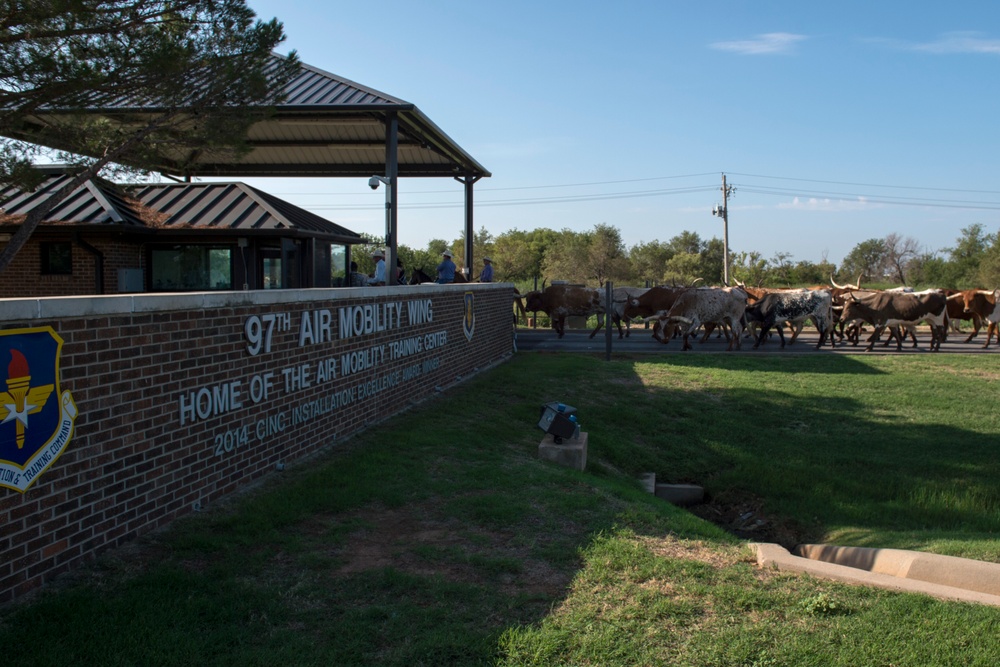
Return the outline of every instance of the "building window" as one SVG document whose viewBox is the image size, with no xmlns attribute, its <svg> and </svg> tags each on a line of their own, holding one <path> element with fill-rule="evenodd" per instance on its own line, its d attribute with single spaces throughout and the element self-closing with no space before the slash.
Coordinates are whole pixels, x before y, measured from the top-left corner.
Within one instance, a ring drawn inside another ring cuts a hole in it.
<svg viewBox="0 0 1000 667">
<path fill-rule="evenodd" d="M 73 271 L 72 266 L 72 244 L 69 242 L 40 242 L 41 255 L 40 259 L 41 267 L 41 273 L 49 275 L 72 275 Z"/>
<path fill-rule="evenodd" d="M 282 289 L 282 259 L 280 255 L 280 251 L 273 251 L 273 253 L 267 253 L 268 249 L 262 250 L 262 263 L 263 289 Z"/>
<path fill-rule="evenodd" d="M 151 284 L 153 291 L 195 291 L 232 290 L 232 250 L 230 246 L 188 245 L 175 245 L 151 248 L 150 255 Z"/>
<path fill-rule="evenodd" d="M 347 246 L 343 245 L 332 245 L 330 248 L 330 259 L 331 281 L 332 286 L 339 287 L 349 286 L 349 280 L 347 266 Z"/>
</svg>

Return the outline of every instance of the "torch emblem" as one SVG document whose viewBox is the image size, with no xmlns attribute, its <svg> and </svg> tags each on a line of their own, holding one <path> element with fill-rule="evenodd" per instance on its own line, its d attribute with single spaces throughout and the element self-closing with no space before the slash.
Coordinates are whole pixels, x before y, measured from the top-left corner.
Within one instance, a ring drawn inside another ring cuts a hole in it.
<svg viewBox="0 0 1000 667">
<path fill-rule="evenodd" d="M 0 377 L 0 485 L 23 492 L 62 454 L 73 436 L 77 409 L 70 393 L 59 391 L 59 358 L 63 341 L 49 326 L 43 328 L 0 331 L 0 376 L 6 371 L 6 378 Z"/>
<path fill-rule="evenodd" d="M 464 306 L 463 319 L 463 331 L 468 341 L 472 341 L 473 336 L 475 329 L 475 309 L 474 292 L 469 291 L 464 293 L 463 306 Z"/>
<path fill-rule="evenodd" d="M 29 414 L 39 413 L 55 387 L 51 384 L 32 387 L 30 383 L 31 379 L 27 360 L 21 352 L 15 349 L 10 349 L 11 361 L 8 367 L 8 377 L 6 383 L 8 391 L 0 394 L 0 423 L 14 422 L 16 430 L 16 441 L 18 449 L 23 449 L 25 429 L 29 427 Z"/>
</svg>

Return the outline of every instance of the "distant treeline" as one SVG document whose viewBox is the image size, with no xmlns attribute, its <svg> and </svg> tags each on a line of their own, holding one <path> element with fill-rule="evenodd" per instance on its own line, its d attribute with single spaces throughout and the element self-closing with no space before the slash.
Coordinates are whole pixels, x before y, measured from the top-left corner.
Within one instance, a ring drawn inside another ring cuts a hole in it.
<svg viewBox="0 0 1000 667">
<path fill-rule="evenodd" d="M 484 255 L 492 258 L 496 280 L 524 284 L 547 284 L 556 279 L 598 287 L 610 280 L 617 285 L 692 284 L 696 279 L 715 285 L 723 283 L 723 243 L 720 238 L 702 239 L 696 232 L 684 231 L 665 242 L 655 240 L 626 247 L 616 226 L 601 224 L 586 232 L 541 228 L 529 231 L 511 230 L 494 237 L 484 228 L 477 230 L 473 243 L 474 263 L 470 270 L 474 280 L 479 273 Z M 933 252 L 921 249 L 918 240 L 896 234 L 860 241 L 838 266 L 828 261 L 792 261 L 790 254 L 780 252 L 767 259 L 760 251 L 730 248 L 730 281 L 779 287 L 829 284 L 832 277 L 841 283 L 860 281 L 871 286 L 898 285 L 963 289 L 1000 287 L 1000 232 L 991 235 L 978 223 L 962 229 L 953 247 Z M 406 271 L 420 267 L 432 275 L 445 249 L 451 250 L 457 266 L 464 267 L 464 237 L 449 242 L 435 238 L 423 250 L 401 245 L 398 252 Z M 362 271 L 371 272 L 366 252 L 354 251 Z"/>
</svg>

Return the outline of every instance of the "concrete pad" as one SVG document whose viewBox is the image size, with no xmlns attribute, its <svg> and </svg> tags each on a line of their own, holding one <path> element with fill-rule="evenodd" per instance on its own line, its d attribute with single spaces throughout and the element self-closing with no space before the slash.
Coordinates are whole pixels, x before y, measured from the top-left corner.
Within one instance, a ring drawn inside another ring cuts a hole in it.
<svg viewBox="0 0 1000 667">
<path fill-rule="evenodd" d="M 939 599 L 963 601 L 1000 607 L 1000 595 L 960 587 L 878 572 L 842 564 L 796 556 L 780 545 L 765 543 L 750 543 L 756 552 L 758 565 L 765 567 L 773 567 L 781 571 L 805 573 L 814 576 L 856 585 L 866 585 L 885 589 L 930 595 Z M 886 570 L 904 571 L 899 567 L 901 550 L 875 550 L 870 551 L 898 552 L 885 554 L 881 559 Z M 940 564 L 949 563 L 953 560 L 968 561 L 971 571 L 980 565 L 988 565 L 1000 569 L 1000 565 L 936 555 L 927 562 L 943 559 Z M 845 552 L 845 560 L 856 559 L 860 562 L 874 562 L 880 560 L 879 555 Z M 901 552 L 918 556 L 934 556 L 918 552 Z M 827 556 L 835 552 L 827 550 Z M 828 545 L 805 545 L 811 547 Z M 853 550 L 858 548 L 843 548 Z"/>
<path fill-rule="evenodd" d="M 704 488 L 699 486 L 690 484 L 675 484 L 657 483 L 655 486 L 655 494 L 657 497 L 679 506 L 687 506 L 699 504 L 704 501 Z"/>
<path fill-rule="evenodd" d="M 560 443 L 556 443 L 552 434 L 546 434 L 539 445 L 538 452 L 539 459 L 549 461 L 578 470 L 584 470 L 586 466 L 588 436 L 587 432 L 581 432 L 578 438 L 572 439 L 565 439 Z"/>
</svg>

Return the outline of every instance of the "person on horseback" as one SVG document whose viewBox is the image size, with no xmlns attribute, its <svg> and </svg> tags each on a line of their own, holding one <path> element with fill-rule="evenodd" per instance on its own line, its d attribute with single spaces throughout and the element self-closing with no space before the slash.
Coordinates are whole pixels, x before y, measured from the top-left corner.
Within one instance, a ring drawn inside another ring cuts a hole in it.
<svg viewBox="0 0 1000 667">
<path fill-rule="evenodd" d="M 488 257 L 483 257 L 484 267 L 479 276 L 479 282 L 486 283 L 493 282 L 493 268 L 491 259 Z"/>
<path fill-rule="evenodd" d="M 446 249 L 442 254 L 443 260 L 437 267 L 438 280 L 436 281 L 440 284 L 448 284 L 453 283 L 455 278 L 456 266 L 452 259 L 452 253 Z"/>
</svg>

